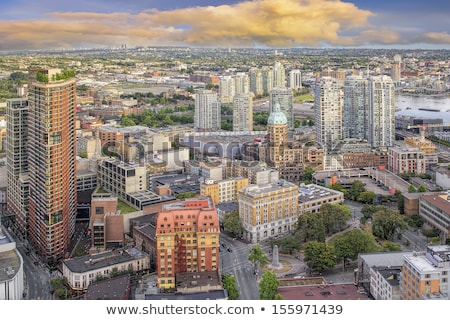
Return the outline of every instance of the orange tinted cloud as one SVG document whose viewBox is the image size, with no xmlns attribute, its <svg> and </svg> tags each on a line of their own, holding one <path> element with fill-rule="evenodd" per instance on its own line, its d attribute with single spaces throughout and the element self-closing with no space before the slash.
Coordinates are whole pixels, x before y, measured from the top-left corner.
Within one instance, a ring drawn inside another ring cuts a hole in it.
<svg viewBox="0 0 450 320">
<path fill-rule="evenodd" d="M 154 9 L 144 11 L 138 14 L 124 13 L 50 12 L 47 20 L 19 21 L 0 21 L 0 49 L 17 48 L 31 48 L 101 46 L 110 46 L 122 44 L 135 45 L 236 46 L 248 47 L 261 46 L 291 47 L 296 46 L 319 46 L 323 44 L 342 46 L 358 45 L 372 41 L 383 44 L 393 43 L 400 38 L 397 34 L 388 30 L 381 31 L 367 30 L 370 26 L 368 19 L 375 14 L 369 11 L 360 9 L 351 3 L 338 0 L 252 0 L 232 5 L 210 6 L 161 11 Z M 353 36 L 343 35 L 347 32 L 353 32 Z"/>
</svg>

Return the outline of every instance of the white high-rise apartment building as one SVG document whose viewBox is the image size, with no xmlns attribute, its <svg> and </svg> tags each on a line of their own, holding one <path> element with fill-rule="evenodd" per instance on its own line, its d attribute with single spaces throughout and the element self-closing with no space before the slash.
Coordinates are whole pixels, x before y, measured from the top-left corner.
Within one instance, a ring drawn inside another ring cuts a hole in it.
<svg viewBox="0 0 450 320">
<path fill-rule="evenodd" d="M 263 91 L 265 94 L 269 94 L 269 93 L 274 87 L 274 77 L 273 68 L 267 66 L 263 66 L 261 70 L 262 74 L 263 87 Z"/>
<path fill-rule="evenodd" d="M 373 148 L 381 148 L 393 146 L 395 138 L 395 87 L 391 77 L 383 75 L 369 78 L 368 84 L 369 88 L 369 132 L 368 141 Z"/>
<path fill-rule="evenodd" d="M 195 106 L 194 125 L 194 129 L 201 132 L 206 131 L 218 131 L 221 127 L 220 102 L 218 101 L 218 97 L 217 93 L 210 90 L 201 90 L 195 93 Z"/>
<path fill-rule="evenodd" d="M 318 80 L 315 89 L 315 114 L 316 136 L 316 141 L 320 143 L 327 148 L 331 148 L 337 144 L 342 138 L 342 125 L 343 91 L 340 84 L 336 79 L 329 77 L 323 77 Z"/>
<path fill-rule="evenodd" d="M 242 72 L 240 72 L 233 76 L 233 77 L 235 81 L 235 95 L 238 94 L 242 93 L 246 94 L 250 92 L 250 81 L 248 73 Z"/>
<path fill-rule="evenodd" d="M 233 131 L 253 131 L 253 93 L 242 93 L 234 96 L 233 103 Z"/>
<path fill-rule="evenodd" d="M 250 68 L 249 73 L 250 91 L 254 93 L 255 96 L 259 96 L 263 94 L 264 93 L 262 72 L 260 69 L 256 68 Z"/>
<path fill-rule="evenodd" d="M 231 75 L 229 76 L 223 76 L 219 78 L 219 96 L 220 102 L 226 104 L 230 104 L 233 102 L 233 98 L 236 92 L 235 81 L 235 80 Z"/>
<path fill-rule="evenodd" d="M 343 88 L 344 92 L 343 119 L 343 138 L 354 138 L 364 140 L 368 140 L 369 131 L 368 126 L 369 113 L 368 94 L 368 80 L 364 77 L 355 75 L 351 75 L 346 77 Z"/>
<path fill-rule="evenodd" d="M 27 233 L 29 184 L 28 155 L 28 117 L 29 113 L 28 100 L 23 98 L 7 99 L 6 115 L 7 129 L 6 149 L 7 159 L 7 205 L 8 213 L 15 217 L 15 225 L 24 237 Z"/>
<path fill-rule="evenodd" d="M 294 98 L 292 89 L 288 88 L 273 88 L 270 92 L 270 97 L 269 101 L 270 105 L 270 112 L 275 112 L 274 107 L 277 104 L 279 104 L 280 111 L 286 116 L 289 129 L 294 129 L 294 121 L 293 104 Z"/>
<path fill-rule="evenodd" d="M 288 86 L 289 88 L 297 90 L 302 88 L 302 74 L 300 70 L 296 69 L 292 70 L 288 73 Z"/>
<path fill-rule="evenodd" d="M 273 70 L 273 87 L 276 88 L 285 88 L 286 86 L 286 77 L 285 68 L 281 62 L 277 61 L 274 63 Z"/>
</svg>

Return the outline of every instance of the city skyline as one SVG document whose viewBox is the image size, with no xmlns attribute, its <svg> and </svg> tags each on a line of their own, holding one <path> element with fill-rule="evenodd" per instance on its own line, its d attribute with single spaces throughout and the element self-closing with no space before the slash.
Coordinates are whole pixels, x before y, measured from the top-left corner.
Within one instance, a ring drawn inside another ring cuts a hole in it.
<svg viewBox="0 0 450 320">
<path fill-rule="evenodd" d="M 285 47 L 336 47 L 436 49 L 446 49 L 450 43 L 449 23 L 445 16 L 450 10 L 450 3 L 434 0 L 425 2 L 418 0 L 399 0 L 382 4 L 366 0 L 343 1 L 339 0 L 259 0 L 247 1 L 225 0 L 195 0 L 188 3 L 179 0 L 167 1 L 97 1 L 57 2 L 48 0 L 37 3 L 29 0 L 15 1 L 0 4 L 0 34 L 2 38 L 0 50 L 65 49 L 149 46 L 230 47 L 280 48 Z"/>
</svg>

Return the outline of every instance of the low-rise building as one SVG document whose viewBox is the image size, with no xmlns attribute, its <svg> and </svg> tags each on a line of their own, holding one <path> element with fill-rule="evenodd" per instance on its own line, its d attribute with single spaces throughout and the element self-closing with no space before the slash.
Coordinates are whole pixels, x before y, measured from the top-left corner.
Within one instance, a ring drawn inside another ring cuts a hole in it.
<svg viewBox="0 0 450 320">
<path fill-rule="evenodd" d="M 404 255 L 400 286 L 402 300 L 450 300 L 450 289 L 449 285 L 450 277 L 450 246 L 446 245 L 438 245 L 436 246 L 428 246 L 426 252 L 415 252 Z"/>
<path fill-rule="evenodd" d="M 450 232 L 450 201 L 448 193 L 436 192 L 434 193 L 428 193 L 420 195 L 419 204 L 419 214 L 427 224 L 434 227 L 439 230 L 441 239 L 441 243 L 445 243 L 446 239 L 448 239 Z"/>
<path fill-rule="evenodd" d="M 227 179 L 216 181 L 211 179 L 207 179 L 202 183 L 200 185 L 200 196 L 210 196 L 216 204 L 233 200 L 237 200 L 237 194 L 239 190 L 248 185 L 248 178 L 238 177 Z"/>
<path fill-rule="evenodd" d="M 343 204 L 345 199 L 344 198 L 344 193 L 342 192 L 314 184 L 309 184 L 307 185 L 301 185 L 299 189 L 299 194 L 298 198 L 299 204 L 299 213 L 301 214 L 307 212 L 318 212 L 323 204 L 329 203 L 332 204 Z"/>
<path fill-rule="evenodd" d="M 70 259 L 63 260 L 62 265 L 62 274 L 65 279 L 72 290 L 80 292 L 87 290 L 88 286 L 98 281 L 106 278 L 110 278 L 114 275 L 135 272 L 144 272 L 149 270 L 149 255 L 135 248 L 131 248 L 127 250 L 120 249 L 108 251 L 93 255 L 88 255 Z"/>
<path fill-rule="evenodd" d="M 425 152 L 420 150 L 419 148 L 407 146 L 395 146 L 390 148 L 389 147 L 388 169 L 395 174 L 408 173 L 420 174 L 424 174 L 426 170 L 426 166 L 427 162 L 425 156 Z"/>
<path fill-rule="evenodd" d="M 25 293 L 24 289 L 24 271 L 23 260 L 19 252 L 16 247 L 16 243 L 7 232 L 0 223 L 0 300 L 22 300 Z"/>
</svg>

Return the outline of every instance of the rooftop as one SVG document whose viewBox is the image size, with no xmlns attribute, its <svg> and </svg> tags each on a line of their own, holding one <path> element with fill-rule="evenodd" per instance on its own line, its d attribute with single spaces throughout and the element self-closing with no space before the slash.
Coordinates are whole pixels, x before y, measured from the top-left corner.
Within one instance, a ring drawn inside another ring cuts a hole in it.
<svg viewBox="0 0 450 320">
<path fill-rule="evenodd" d="M 241 192 L 247 195 L 254 196 L 258 196 L 266 194 L 272 192 L 276 192 L 284 190 L 290 188 L 298 188 L 296 187 L 298 186 L 293 183 L 280 179 L 278 182 L 274 183 L 263 184 L 255 185 L 250 185 L 241 189 L 240 193 Z"/>
<path fill-rule="evenodd" d="M 99 253 L 99 254 L 83 256 L 76 258 L 65 260 L 63 262 L 67 267 L 70 270 L 75 273 L 84 273 L 90 271 L 115 265 L 120 264 L 138 259 L 147 255 L 147 254 L 140 251 L 135 248 L 133 248 L 126 250 L 116 250 Z"/>
<path fill-rule="evenodd" d="M 339 191 L 333 190 L 332 189 L 313 184 L 308 184 L 310 185 L 301 186 L 299 189 L 299 202 L 302 202 L 301 203 L 310 201 L 333 195 L 343 195 L 343 193 Z"/>
</svg>

